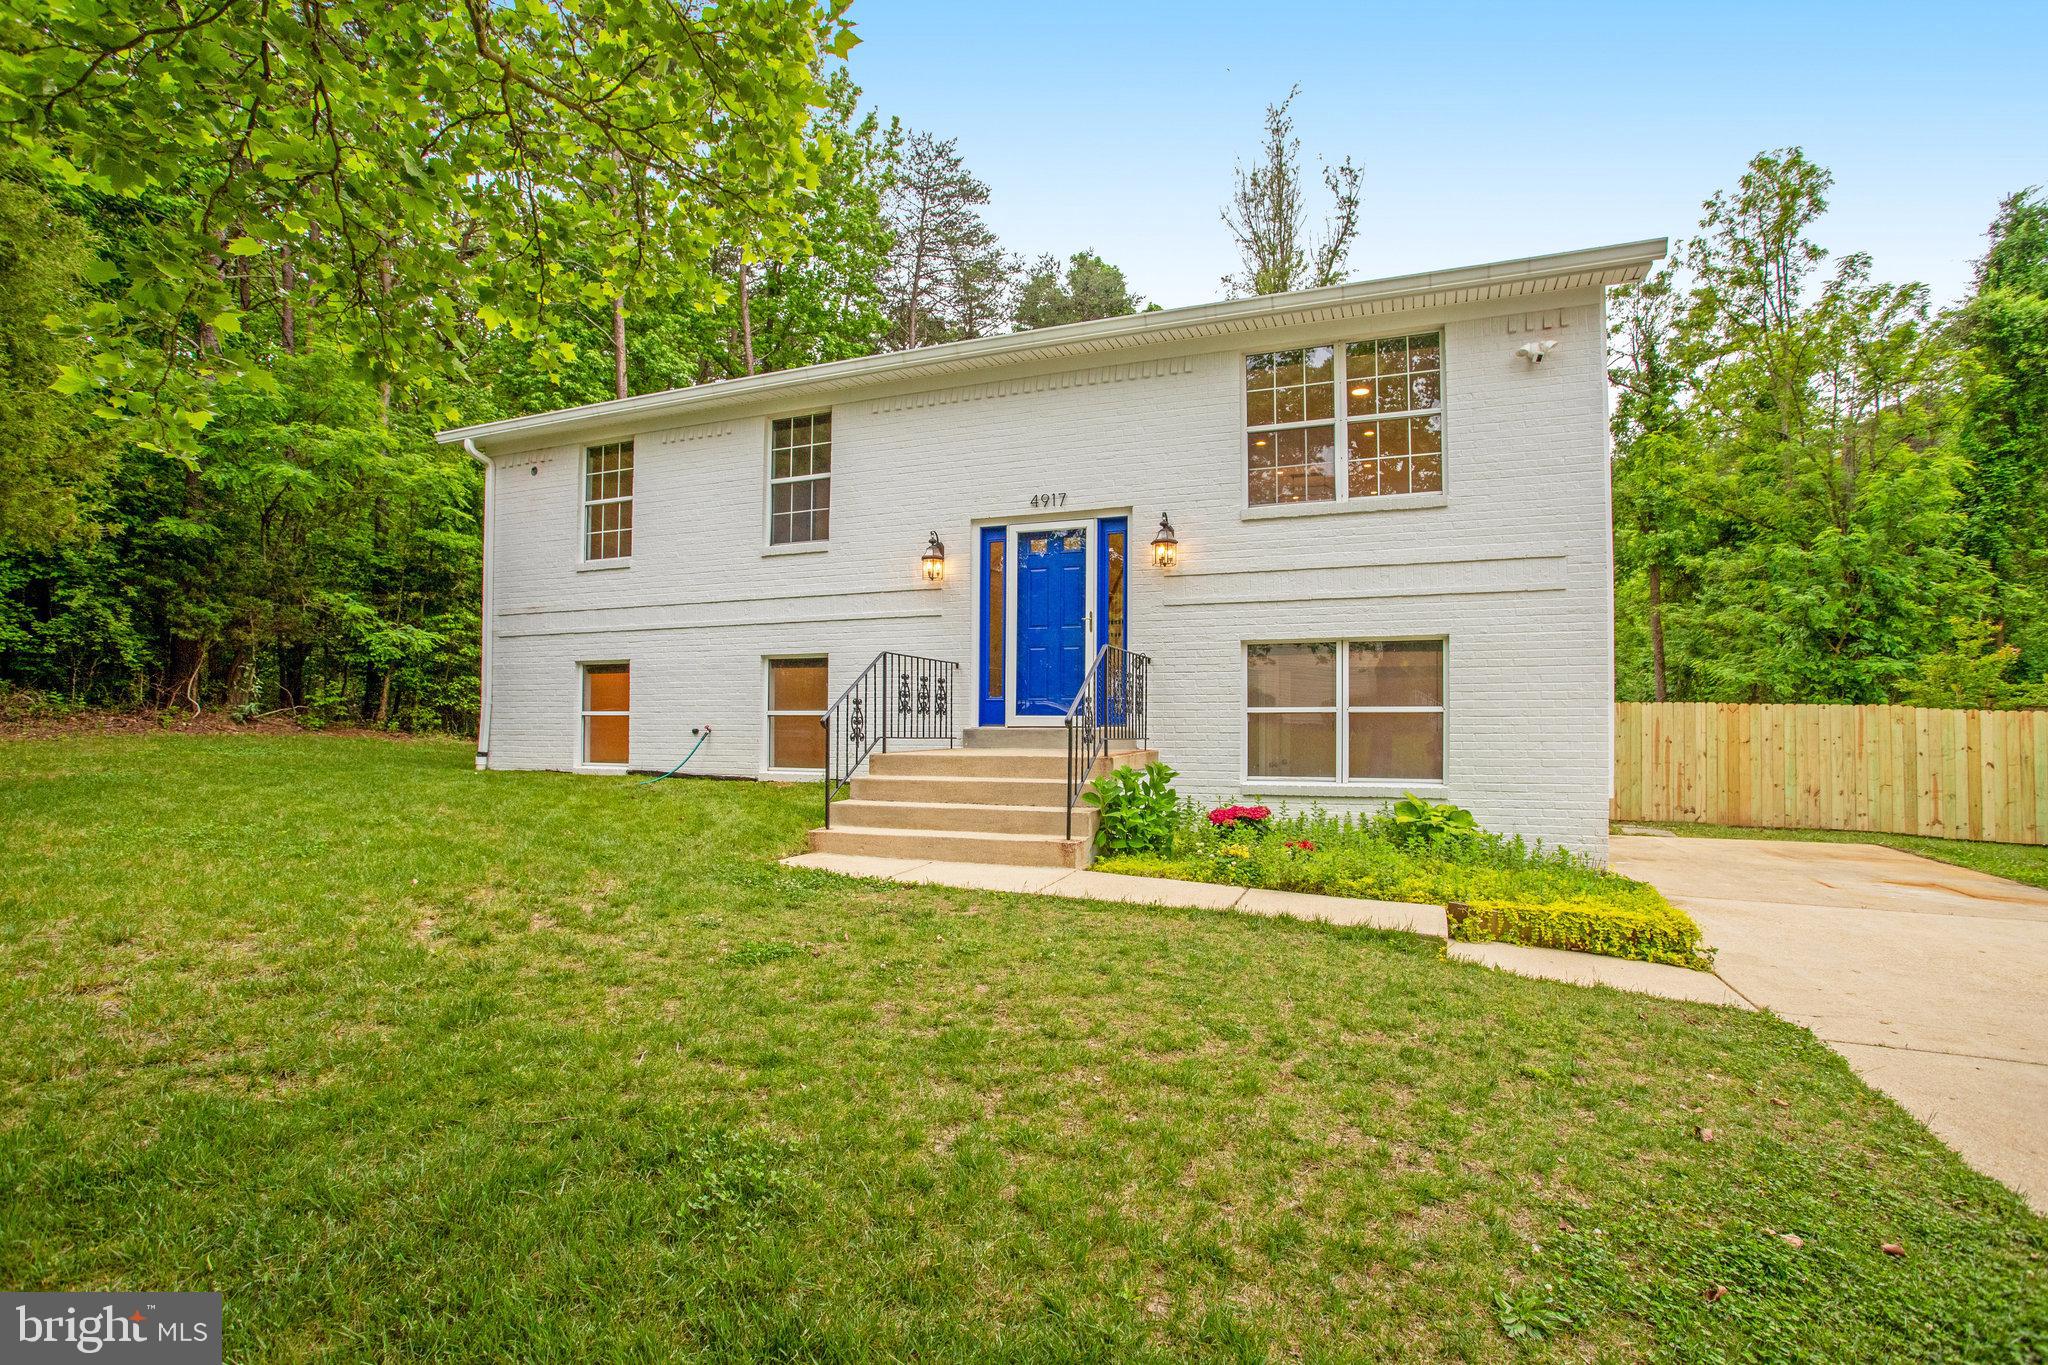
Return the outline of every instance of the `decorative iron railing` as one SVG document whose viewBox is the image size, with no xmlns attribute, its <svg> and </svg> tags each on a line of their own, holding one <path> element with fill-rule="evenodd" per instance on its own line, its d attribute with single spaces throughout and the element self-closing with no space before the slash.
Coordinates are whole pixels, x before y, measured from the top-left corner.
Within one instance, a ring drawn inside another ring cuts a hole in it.
<svg viewBox="0 0 2048 1365">
<path fill-rule="evenodd" d="M 1072 838 L 1074 808 L 1100 759 L 1115 741 L 1124 741 L 1131 747 L 1144 748 L 1148 737 L 1148 689 L 1149 657 L 1108 643 L 1098 652 L 1065 716 L 1067 739 L 1067 787 L 1066 838 Z"/>
<path fill-rule="evenodd" d="M 832 802 L 875 748 L 886 752 L 889 740 L 945 740 L 950 748 L 958 733 L 954 720 L 959 666 L 951 661 L 884 651 L 848 686 L 820 719 L 825 731 L 825 826 L 830 827 Z"/>
</svg>

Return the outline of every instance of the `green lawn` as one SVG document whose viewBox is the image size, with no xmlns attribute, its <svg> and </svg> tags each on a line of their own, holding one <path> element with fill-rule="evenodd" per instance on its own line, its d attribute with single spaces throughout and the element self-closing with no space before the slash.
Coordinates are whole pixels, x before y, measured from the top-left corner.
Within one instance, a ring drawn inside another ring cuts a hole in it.
<svg viewBox="0 0 2048 1365">
<path fill-rule="evenodd" d="M 1616 823 L 1613 828 L 1619 833 L 1624 824 L 1660 828 L 1687 837 L 1865 843 L 1882 845 L 2048 890 L 2048 846 L 1965 841 L 1873 832 L 1754 828 L 1688 823 L 1629 821 Z"/>
<path fill-rule="evenodd" d="M 0 743 L 0 1285 L 221 1289 L 231 1360 L 997 1360 L 2038 1358 L 2048 1345 L 2048 1224 L 1962 1163 L 1805 1033 L 1771 1018 L 1521 979 L 1448 963 L 1428 940 L 1273 920 L 868 883 L 776 867 L 814 815 L 815 789 L 475 773 L 457 743 L 173 737 Z"/>
</svg>

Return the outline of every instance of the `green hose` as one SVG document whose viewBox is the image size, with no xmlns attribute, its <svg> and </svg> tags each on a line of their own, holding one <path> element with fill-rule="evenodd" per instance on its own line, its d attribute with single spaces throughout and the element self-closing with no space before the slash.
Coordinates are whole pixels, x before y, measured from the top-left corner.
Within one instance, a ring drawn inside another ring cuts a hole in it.
<svg viewBox="0 0 2048 1365">
<path fill-rule="evenodd" d="M 673 767 L 663 774 L 634 785 L 643 786 L 652 785 L 674 775 L 693 757 L 704 741 L 710 737 L 710 728 L 706 727 L 689 752 Z"/>
</svg>

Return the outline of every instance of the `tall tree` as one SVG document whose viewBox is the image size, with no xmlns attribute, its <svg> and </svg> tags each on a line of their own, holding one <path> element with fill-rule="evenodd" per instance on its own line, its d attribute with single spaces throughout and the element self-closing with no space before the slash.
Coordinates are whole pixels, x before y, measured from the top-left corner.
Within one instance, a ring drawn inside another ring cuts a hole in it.
<svg viewBox="0 0 2048 1365">
<path fill-rule="evenodd" d="M 1086 249 L 1071 256 L 1063 269 L 1058 258 L 1050 254 L 1039 257 L 1018 289 L 1014 320 L 1020 329 L 1040 328 L 1146 311 L 1146 301 L 1131 290 L 1122 270 Z"/>
<path fill-rule="evenodd" d="M 1955 318 L 1957 340 L 1965 347 L 1959 445 L 1970 466 L 1962 481 L 1966 547 L 1989 565 L 1997 583 L 1998 632 L 2014 648 L 2011 665 L 2022 679 L 2048 680 L 2048 203 L 2032 188 L 2005 198 L 1989 232 L 1990 247 L 1976 269 L 1974 294 Z"/>
<path fill-rule="evenodd" d="M 79 309 L 90 295 L 85 276 L 94 263 L 85 223 L 55 205 L 33 178 L 0 161 L 0 546 L 47 550 L 87 528 L 95 488 L 107 472 L 113 451 L 105 432 L 92 429 L 80 402 L 52 390 L 66 366 L 78 363 L 84 348 L 78 340 L 55 335 L 44 320 Z"/>
<path fill-rule="evenodd" d="M 967 169 L 955 139 L 939 139 L 928 133 L 914 132 L 907 139 L 886 202 L 895 242 L 885 283 L 891 326 L 888 344 L 899 349 L 990 334 L 1008 326 L 1015 267 L 979 211 L 989 202 L 989 188 Z"/>
<path fill-rule="evenodd" d="M 1694 543 L 1700 520 L 1688 501 L 1694 476 L 1685 426 L 1686 374 L 1678 352 L 1678 326 L 1683 298 L 1676 289 L 1678 265 L 1675 261 L 1646 282 L 1616 290 L 1610 303 L 1613 358 L 1609 381 L 1616 398 L 1613 414 L 1613 515 L 1617 580 L 1630 607 L 1627 590 L 1639 583 L 1643 599 L 1641 612 L 1625 611 L 1617 633 L 1617 665 L 1626 669 L 1636 641 L 1631 627 L 1638 619 L 1645 625 L 1651 699 L 1665 702 L 1671 693 L 1671 666 L 1664 621 L 1665 600 L 1686 595 L 1679 566 Z"/>
<path fill-rule="evenodd" d="M 55 0 L 0 6 L 0 117 L 33 165 L 67 184 L 148 205 L 152 231 L 125 239 L 108 259 L 124 286 L 74 323 L 94 351 L 67 379 L 109 418 L 140 421 L 157 444 L 188 452 L 208 417 L 212 376 L 255 358 L 223 347 L 252 305 L 274 304 L 287 248 L 298 291 L 331 305 L 323 321 L 350 360 L 380 383 L 454 355 L 467 312 L 560 355 L 549 328 L 560 291 L 586 292 L 589 307 L 609 307 L 623 279 L 642 278 L 642 288 L 697 294 L 716 287 L 705 265 L 742 212 L 753 236 L 779 249 L 794 228 L 786 208 L 820 166 L 800 135 L 822 93 L 820 56 L 851 48 L 844 0 L 737 0 L 709 9 L 654 0 L 566 0 L 510 5 L 454 0 L 395 6 L 363 0 L 307 0 L 286 8 L 236 2 L 188 9 L 142 0 Z M 581 253 L 598 262 L 590 275 L 561 268 Z"/>
<path fill-rule="evenodd" d="M 1320 233 L 1310 233 L 1299 143 L 1290 110 L 1301 89 L 1296 85 L 1280 103 L 1268 106 L 1265 117 L 1265 143 L 1252 165 L 1237 164 L 1233 195 L 1220 214 L 1240 254 L 1240 271 L 1222 278 L 1230 297 L 1276 293 L 1339 284 L 1347 274 L 1349 253 L 1358 231 L 1363 171 L 1348 157 L 1335 166 L 1324 165 L 1321 177 L 1332 202 Z"/>
<path fill-rule="evenodd" d="M 1946 436 L 1953 353 L 1941 329 L 1930 324 L 1925 287 L 1873 282 L 1868 257 L 1853 253 L 1830 265 L 1812 230 L 1825 208 L 1830 175 L 1795 148 L 1758 155 L 1732 190 L 1714 194 L 1675 275 L 1623 299 L 1618 312 L 1616 501 L 1621 694 L 1641 694 L 1628 664 L 1639 635 L 1626 615 L 1650 616 L 1652 572 L 1658 582 L 1646 680 L 1655 689 L 1657 637 L 1684 665 L 1666 670 L 1669 694 L 1694 699 L 1874 702 L 1894 696 L 1928 655 L 1943 652 L 1957 637 L 1947 618 L 1980 619 L 1990 574 L 1959 545 L 1958 479 L 1965 469 Z"/>
</svg>

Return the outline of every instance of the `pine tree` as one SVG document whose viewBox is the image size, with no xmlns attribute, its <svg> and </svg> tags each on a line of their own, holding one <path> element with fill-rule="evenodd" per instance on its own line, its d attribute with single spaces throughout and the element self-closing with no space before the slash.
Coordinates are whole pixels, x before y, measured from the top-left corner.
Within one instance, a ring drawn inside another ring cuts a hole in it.
<svg viewBox="0 0 2048 1365">
<path fill-rule="evenodd" d="M 1145 299 L 1131 291 L 1122 270 L 1085 249 L 1069 257 L 1063 272 L 1059 258 L 1049 254 L 1040 257 L 1018 290 L 1015 322 L 1020 329 L 1039 328 L 1147 311 Z"/>
<path fill-rule="evenodd" d="M 978 211 L 989 202 L 989 188 L 968 171 L 954 139 L 938 139 L 928 133 L 910 134 L 887 199 L 887 213 L 896 239 L 884 285 L 890 321 L 889 346 L 903 349 L 995 333 L 1007 328 L 1016 267 Z"/>
</svg>

